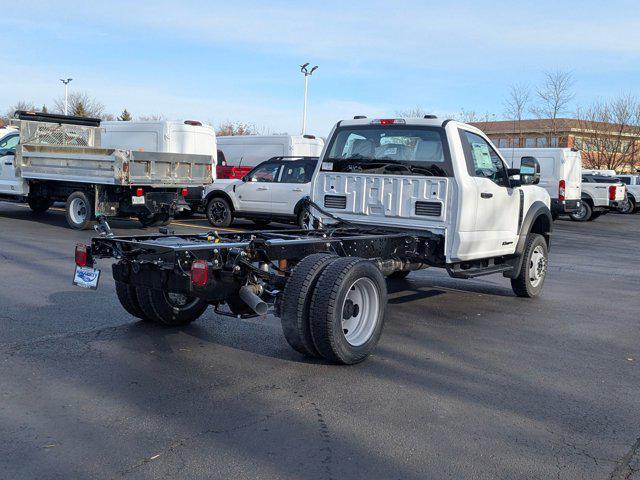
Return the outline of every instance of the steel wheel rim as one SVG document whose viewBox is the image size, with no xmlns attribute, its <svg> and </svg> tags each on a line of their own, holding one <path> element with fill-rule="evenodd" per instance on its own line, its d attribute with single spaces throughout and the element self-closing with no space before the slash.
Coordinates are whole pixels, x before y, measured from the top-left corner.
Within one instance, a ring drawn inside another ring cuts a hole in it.
<svg viewBox="0 0 640 480">
<path fill-rule="evenodd" d="M 75 224 L 81 224 L 86 221 L 87 213 L 87 206 L 84 200 L 80 198 L 74 198 L 71 202 L 69 208 L 69 213 L 72 220 Z"/>
<path fill-rule="evenodd" d="M 304 211 L 301 216 L 300 221 L 300 227 L 303 229 L 309 229 L 309 225 L 308 224 L 310 217 L 310 215 L 308 211 Z"/>
<path fill-rule="evenodd" d="M 538 244 L 534 249 L 531 255 L 529 263 L 529 279 L 530 283 L 534 288 L 539 286 L 542 282 L 546 274 L 547 263 L 542 246 Z"/>
<path fill-rule="evenodd" d="M 211 217 L 215 222 L 219 223 L 224 221 L 227 215 L 227 210 L 226 206 L 223 202 L 217 201 L 213 201 L 210 208 Z"/>
<path fill-rule="evenodd" d="M 586 207 L 583 202 L 581 204 L 578 210 L 574 213 L 574 217 L 578 219 L 581 219 L 585 217 L 586 215 Z"/>
<path fill-rule="evenodd" d="M 341 314 L 342 316 L 342 330 L 346 340 L 352 346 L 360 346 L 366 343 L 370 339 L 374 332 L 378 321 L 380 305 L 378 289 L 372 280 L 368 278 L 360 278 L 353 283 L 349 289 L 342 306 Z"/>
<path fill-rule="evenodd" d="M 164 292 L 164 296 L 166 301 L 174 308 L 183 309 L 187 308 L 195 304 L 199 300 L 194 297 L 188 297 L 187 295 L 176 292 Z"/>
</svg>

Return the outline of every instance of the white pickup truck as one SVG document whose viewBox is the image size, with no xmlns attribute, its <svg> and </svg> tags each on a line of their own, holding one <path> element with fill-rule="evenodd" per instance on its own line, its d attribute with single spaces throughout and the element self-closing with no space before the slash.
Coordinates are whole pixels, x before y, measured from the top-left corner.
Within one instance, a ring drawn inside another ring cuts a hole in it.
<svg viewBox="0 0 640 480">
<path fill-rule="evenodd" d="M 285 338 L 297 352 L 333 363 L 352 364 L 362 361 L 373 351 L 382 333 L 386 315 L 387 291 L 385 277 L 400 279 L 413 270 L 429 267 L 444 268 L 454 278 L 473 278 L 498 272 L 511 280 L 512 290 L 520 297 L 539 297 L 547 274 L 549 244 L 552 228 L 549 193 L 535 184 L 539 181 L 539 163 L 532 157 L 522 157 L 519 170 L 511 170 L 482 131 L 463 123 L 429 117 L 418 119 L 369 119 L 361 117 L 338 122 L 330 135 L 311 182 L 310 229 L 176 235 L 168 231 L 163 235 L 112 237 L 104 224 L 102 234 L 89 245 L 77 244 L 75 284 L 96 289 L 100 273 L 95 267 L 99 258 L 117 259 L 111 269 L 121 305 L 133 316 L 166 325 L 185 325 L 197 319 L 210 304 L 221 314 L 240 317 L 265 315 L 271 308 L 280 317 Z"/>
<path fill-rule="evenodd" d="M 621 181 L 614 177 L 606 175 L 594 175 L 586 173 L 582 175 L 582 201 L 578 209 L 574 212 L 570 214 L 570 218 L 575 221 L 580 222 L 593 221 L 601 215 L 617 209 L 626 201 L 626 187 Z"/>
<path fill-rule="evenodd" d="M 318 157 L 280 157 L 272 158 L 256 166 L 240 179 L 230 179 L 216 180 L 204 190 L 203 202 L 208 221 L 213 227 L 222 228 L 229 226 L 235 218 L 248 218 L 261 227 L 267 226 L 271 221 L 293 222 L 303 228 L 307 225 L 308 215 L 307 210 L 303 208 L 305 199 L 309 196 L 311 179 L 317 165 Z"/>
<path fill-rule="evenodd" d="M 620 204 L 619 209 L 622 213 L 629 214 L 635 213 L 639 211 L 640 193 L 640 175 L 622 174 L 624 175 L 617 175 L 617 178 L 626 185 L 627 193 L 627 201 Z"/>
</svg>

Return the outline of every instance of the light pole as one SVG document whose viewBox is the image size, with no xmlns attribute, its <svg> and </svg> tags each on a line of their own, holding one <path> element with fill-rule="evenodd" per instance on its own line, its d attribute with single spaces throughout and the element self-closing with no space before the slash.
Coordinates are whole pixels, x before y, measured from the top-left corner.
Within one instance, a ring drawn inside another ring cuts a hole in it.
<svg viewBox="0 0 640 480">
<path fill-rule="evenodd" d="M 68 113 L 68 85 L 72 80 L 72 78 L 69 78 L 65 79 L 60 79 L 60 80 L 65 86 L 65 90 L 64 109 L 64 114 L 67 115 Z"/>
<path fill-rule="evenodd" d="M 312 67 L 311 70 L 306 69 L 310 63 L 306 63 L 300 66 L 301 71 L 304 75 L 304 97 L 303 112 L 302 131 L 302 135 L 306 134 L 307 112 L 307 101 L 308 81 L 308 77 L 312 75 L 314 71 L 319 67 L 317 66 Z"/>
</svg>

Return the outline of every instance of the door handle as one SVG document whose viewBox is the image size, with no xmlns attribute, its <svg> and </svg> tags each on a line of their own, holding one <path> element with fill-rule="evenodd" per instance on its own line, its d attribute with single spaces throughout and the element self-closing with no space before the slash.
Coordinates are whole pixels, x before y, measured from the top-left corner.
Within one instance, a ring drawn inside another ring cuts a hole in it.
<svg viewBox="0 0 640 480">
<path fill-rule="evenodd" d="M 481 194 L 481 198 L 488 199 L 493 197 L 493 193 L 483 192 Z"/>
<path fill-rule="evenodd" d="M 258 187 L 257 190 L 259 191 L 263 191 L 268 190 L 268 187 Z"/>
<path fill-rule="evenodd" d="M 292 191 L 297 192 L 301 192 L 304 190 L 301 188 L 295 188 L 293 189 L 292 190 Z"/>
<path fill-rule="evenodd" d="M 13 162 L 9 161 L 8 162 L 4 162 L 4 165 L 11 165 L 9 166 L 13 165 Z"/>
</svg>

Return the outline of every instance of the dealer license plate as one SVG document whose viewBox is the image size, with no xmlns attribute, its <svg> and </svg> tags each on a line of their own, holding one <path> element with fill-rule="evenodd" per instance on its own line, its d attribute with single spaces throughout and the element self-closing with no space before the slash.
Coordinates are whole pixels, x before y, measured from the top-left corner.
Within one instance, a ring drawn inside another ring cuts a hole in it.
<svg viewBox="0 0 640 480">
<path fill-rule="evenodd" d="M 145 197 L 143 196 L 132 196 L 132 200 L 131 201 L 132 205 L 144 205 L 145 203 Z"/>
<path fill-rule="evenodd" d="M 82 288 L 97 289 L 100 275 L 100 270 L 89 267 L 84 267 L 76 266 L 74 277 L 73 284 Z"/>
</svg>

